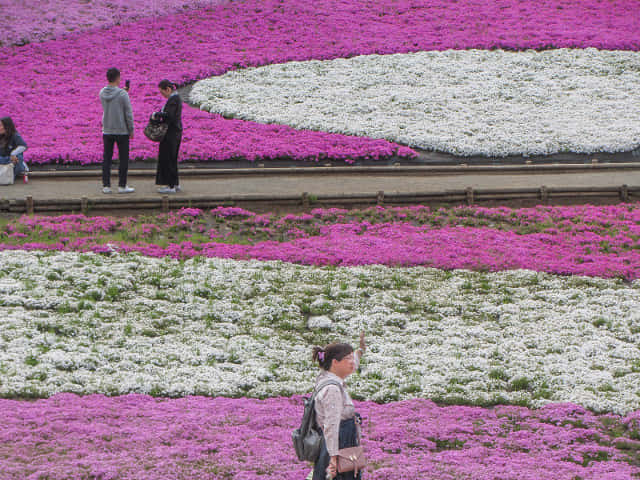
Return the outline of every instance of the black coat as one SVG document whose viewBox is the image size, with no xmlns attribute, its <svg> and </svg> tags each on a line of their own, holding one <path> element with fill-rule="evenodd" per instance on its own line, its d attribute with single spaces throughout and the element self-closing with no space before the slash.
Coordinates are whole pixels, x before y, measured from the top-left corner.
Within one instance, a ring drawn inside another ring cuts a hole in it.
<svg viewBox="0 0 640 480">
<path fill-rule="evenodd" d="M 168 123 L 169 131 L 181 132 L 183 128 L 182 121 L 182 109 L 183 103 L 179 94 L 175 93 L 170 96 L 165 105 L 162 112 L 160 112 L 160 116 Z"/>
<path fill-rule="evenodd" d="M 159 143 L 159 149 L 156 182 L 157 185 L 164 185 L 175 186 L 179 184 L 178 171 L 178 159 L 179 149 L 182 137 L 182 100 L 178 94 L 174 94 L 168 99 L 162 112 L 159 114 L 169 126 L 165 138 Z"/>
</svg>

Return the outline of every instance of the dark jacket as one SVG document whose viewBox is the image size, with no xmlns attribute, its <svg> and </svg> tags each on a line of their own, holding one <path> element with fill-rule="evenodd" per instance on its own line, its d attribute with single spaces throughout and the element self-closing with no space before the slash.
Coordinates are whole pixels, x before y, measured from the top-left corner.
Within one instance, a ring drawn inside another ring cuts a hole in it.
<svg viewBox="0 0 640 480">
<path fill-rule="evenodd" d="M 169 97 L 160 115 L 168 125 L 168 134 L 173 133 L 181 133 L 183 129 L 182 120 L 182 100 L 179 94 L 176 92 Z"/>
<path fill-rule="evenodd" d="M 6 157 L 10 156 L 13 150 L 20 146 L 24 147 L 26 151 L 27 146 L 26 142 L 22 138 L 16 131 L 5 145 L 4 138 L 0 138 L 0 157 Z"/>
<path fill-rule="evenodd" d="M 178 164 L 178 158 L 182 135 L 182 100 L 177 93 L 170 96 L 165 105 L 160 115 L 168 125 L 167 133 L 164 138 L 159 144 L 158 162 L 156 180 L 156 184 L 161 185 L 167 185 L 171 187 L 179 185 Z"/>
</svg>

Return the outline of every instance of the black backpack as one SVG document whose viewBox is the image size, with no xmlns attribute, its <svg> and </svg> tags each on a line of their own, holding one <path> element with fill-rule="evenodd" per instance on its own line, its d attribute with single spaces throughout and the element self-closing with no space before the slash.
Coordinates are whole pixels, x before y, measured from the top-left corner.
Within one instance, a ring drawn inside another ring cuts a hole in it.
<svg viewBox="0 0 640 480">
<path fill-rule="evenodd" d="M 298 459 L 313 462 L 315 463 L 320 454 L 323 437 L 316 421 L 315 408 L 315 397 L 325 387 L 331 385 L 337 385 L 342 389 L 341 383 L 335 380 L 327 380 L 319 385 L 314 391 L 311 397 L 304 398 L 304 411 L 300 427 L 296 429 L 292 432 L 292 440 Z"/>
</svg>

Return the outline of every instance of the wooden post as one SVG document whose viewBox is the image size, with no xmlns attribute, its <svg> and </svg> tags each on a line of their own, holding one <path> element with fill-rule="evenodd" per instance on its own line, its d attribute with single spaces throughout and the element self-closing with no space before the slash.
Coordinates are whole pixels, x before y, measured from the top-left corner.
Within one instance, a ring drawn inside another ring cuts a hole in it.
<svg viewBox="0 0 640 480">
<path fill-rule="evenodd" d="M 86 215 L 88 212 L 88 199 L 86 196 L 82 196 L 84 197 L 81 197 L 81 212 Z"/>
<path fill-rule="evenodd" d="M 620 197 L 621 201 L 626 202 L 630 201 L 629 200 L 629 196 L 628 187 L 626 184 L 623 184 L 620 189 Z"/>
<path fill-rule="evenodd" d="M 30 195 L 28 195 L 25 200 L 26 211 L 28 215 L 33 215 L 34 213 L 34 206 L 33 197 Z"/>
<path fill-rule="evenodd" d="M 540 198 L 542 202 L 546 204 L 548 202 L 549 194 L 547 187 L 544 185 L 540 187 Z"/>
<path fill-rule="evenodd" d="M 164 213 L 168 213 L 169 209 L 169 199 L 168 195 L 164 195 L 162 198 L 162 212 Z"/>
<path fill-rule="evenodd" d="M 377 205 L 383 205 L 384 201 L 384 190 L 383 192 L 382 190 L 377 192 Z"/>
<path fill-rule="evenodd" d="M 472 187 L 467 187 L 465 190 L 466 196 L 466 200 L 468 205 L 472 205 L 474 202 L 474 192 Z"/>
<path fill-rule="evenodd" d="M 303 208 L 308 209 L 310 205 L 309 193 L 307 192 L 303 192 L 302 195 L 302 202 Z"/>
</svg>

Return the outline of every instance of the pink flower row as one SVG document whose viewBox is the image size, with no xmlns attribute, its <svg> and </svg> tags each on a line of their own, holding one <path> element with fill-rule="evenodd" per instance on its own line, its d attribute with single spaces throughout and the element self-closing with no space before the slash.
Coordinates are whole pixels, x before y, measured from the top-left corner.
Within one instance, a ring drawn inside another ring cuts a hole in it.
<svg viewBox="0 0 640 480">
<path fill-rule="evenodd" d="M 101 480 L 218 479 L 252 480 L 274 478 L 301 480 L 311 468 L 296 460 L 289 434 L 302 415 L 301 397 L 262 400 L 194 397 L 167 399 L 138 395 L 115 397 L 60 394 L 45 400 L 29 401 L 0 400 L 0 454 L 3 480 L 70 480 L 92 478 Z M 626 417 L 611 415 L 597 416 L 574 404 L 549 405 L 539 410 L 501 406 L 490 409 L 457 406 L 439 407 L 426 399 L 382 405 L 368 402 L 356 403 L 356 408 L 363 416 L 363 442 L 369 461 L 365 478 L 372 480 L 395 478 L 407 480 L 509 479 L 528 480 L 550 479 L 559 480 L 627 480 L 640 474 L 637 455 L 639 433 L 636 413 Z"/>
<path fill-rule="evenodd" d="M 100 253 L 137 252 L 150 256 L 184 258 L 200 256 L 242 259 L 276 260 L 309 265 L 358 265 L 381 264 L 393 266 L 427 266 L 445 269 L 466 268 L 476 270 L 497 271 L 522 268 L 566 275 L 586 275 L 602 277 L 620 277 L 630 280 L 640 278 L 640 208 L 631 204 L 605 207 L 542 207 L 527 209 L 489 209 L 481 207 L 431 210 L 425 207 L 376 208 L 363 211 L 315 210 L 310 214 L 282 216 L 259 215 L 237 208 L 217 208 L 211 213 L 229 223 L 235 217 L 242 217 L 241 224 L 248 229 L 249 241 L 236 244 L 215 229 L 205 230 L 207 221 L 203 212 L 197 208 L 159 217 L 158 223 L 132 218 L 86 217 L 79 215 L 56 217 L 25 217 L 6 226 L 4 236 L 13 241 L 0 244 L 2 249 L 91 251 Z M 166 234 L 170 231 L 201 234 L 200 241 L 176 241 L 164 246 L 154 244 L 153 235 Z M 108 234 L 127 231 L 132 241 L 111 241 Z M 284 241 L 270 240 L 284 235 L 290 239 Z M 532 226 L 538 225 L 532 233 L 521 233 Z M 268 239 L 251 241 L 251 236 Z"/>
<path fill-rule="evenodd" d="M 137 126 L 132 148 L 133 158 L 148 159 L 156 157 L 156 146 L 144 138 L 141 131 L 150 113 L 163 105 L 155 85 L 164 76 L 182 84 L 244 67 L 299 60 L 339 58 L 362 54 L 388 54 L 414 51 L 474 48 L 497 48 L 518 49 L 560 47 L 623 49 L 640 50 L 640 31 L 636 23 L 639 0 L 600 1 L 540 0 L 532 3 L 515 0 L 462 0 L 455 2 L 448 0 L 317 0 L 245 0 L 158 18 L 147 18 L 130 24 L 72 34 L 60 39 L 18 47 L 3 48 L 0 52 L 0 74 L 8 80 L 0 104 L 1 115 L 11 115 L 31 148 L 27 158 L 34 163 L 64 162 L 93 163 L 101 162 L 101 107 L 96 95 L 105 82 L 105 70 L 115 64 L 132 83 L 131 96 Z M 416 155 L 412 150 L 384 141 L 233 120 L 186 108 L 182 159 L 201 160 L 247 159 L 253 161 L 280 158 L 307 160 L 337 159 L 352 162 L 356 159 Z"/>
<path fill-rule="evenodd" d="M 640 254 L 638 249 L 602 252 L 599 238 L 594 239 L 591 235 L 561 235 L 539 234 L 520 235 L 514 232 L 483 228 L 459 227 L 427 228 L 404 224 L 385 224 L 368 227 L 365 232 L 361 224 L 342 224 L 322 228 L 319 236 L 298 238 L 287 242 L 263 241 L 250 245 L 213 242 L 198 243 L 187 241 L 161 246 L 143 242 L 129 243 L 117 241 L 104 244 L 99 238 L 85 237 L 52 243 L 29 242 L 21 245 L 0 243 L 0 249 L 88 251 L 99 253 L 136 252 L 155 257 L 189 258 L 199 256 L 241 259 L 274 260 L 310 265 L 331 265 L 348 266 L 378 264 L 393 266 L 422 266 L 446 269 L 468 269 L 484 271 L 499 271 L 515 269 L 528 269 L 564 275 L 585 275 L 609 278 L 616 277 L 632 280 L 640 277 Z M 608 240 L 615 249 L 625 242 L 626 237 L 620 236 Z"/>
<path fill-rule="evenodd" d="M 636 205 L 618 205 L 605 207 L 541 207 L 529 209 L 489 209 L 481 207 L 430 210 L 426 207 L 391 208 L 379 207 L 362 211 L 315 210 L 310 214 L 282 216 L 259 215 L 237 208 L 212 210 L 212 214 L 231 224 L 233 217 L 240 217 L 240 227 L 249 230 L 242 233 L 236 225 L 235 237 L 225 236 L 215 228 L 206 230 L 207 219 L 201 210 L 191 209 L 160 217 L 158 224 L 131 218 L 121 220 L 105 217 L 64 216 L 60 217 L 24 217 L 17 222 L 8 224 L 0 238 L 0 249 L 93 251 L 99 253 L 136 252 L 155 257 L 189 258 L 199 256 L 241 259 L 276 260 L 309 265 L 339 265 L 346 266 L 376 264 L 395 266 L 426 266 L 444 269 L 468 269 L 486 271 L 498 271 L 521 268 L 558 274 L 624 278 L 630 280 L 640 278 L 640 208 Z M 155 244 L 152 235 L 185 232 L 184 238 L 191 239 L 194 234 L 200 235 L 195 241 L 175 241 L 163 246 Z M 111 241 L 109 234 L 126 231 L 131 241 Z M 242 235 L 242 242 L 233 244 Z"/>
</svg>

